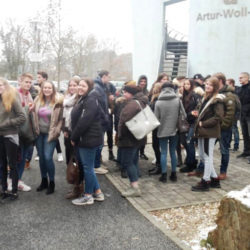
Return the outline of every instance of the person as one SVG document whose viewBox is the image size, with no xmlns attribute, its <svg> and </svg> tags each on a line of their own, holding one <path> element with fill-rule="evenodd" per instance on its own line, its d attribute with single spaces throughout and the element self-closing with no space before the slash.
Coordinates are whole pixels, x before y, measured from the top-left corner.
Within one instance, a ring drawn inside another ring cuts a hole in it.
<svg viewBox="0 0 250 250">
<path fill-rule="evenodd" d="M 220 144 L 221 160 L 220 171 L 219 180 L 223 180 L 227 178 L 227 170 L 230 158 L 230 153 L 229 151 L 230 143 L 232 136 L 232 127 L 235 122 L 236 104 L 236 99 L 233 88 L 227 85 L 226 84 L 226 78 L 224 74 L 222 73 L 217 73 L 212 76 L 216 77 L 219 81 L 219 93 L 224 95 L 225 97 L 223 100 L 224 105 L 225 109 L 224 116 L 221 125 L 221 131 Z"/>
<path fill-rule="evenodd" d="M 237 124 L 240 117 L 234 117 L 236 118 L 232 128 L 232 134 L 234 138 L 234 144 L 232 150 L 232 152 L 237 152 L 239 148 L 239 133 L 238 126 Z M 230 78 L 226 80 L 226 83 L 227 85 L 232 87 L 236 95 L 238 93 L 239 87 L 237 86 L 235 86 L 235 80 L 231 78 Z M 230 143 L 231 145 L 232 139 L 232 138 L 231 136 Z"/>
<path fill-rule="evenodd" d="M 162 74 L 159 74 L 156 80 L 153 84 L 149 92 L 148 98 L 149 96 L 149 100 L 150 102 L 153 95 L 153 92 L 154 86 L 158 83 L 162 84 L 161 85 L 169 80 L 169 76 L 165 73 L 160 73 Z"/>
<path fill-rule="evenodd" d="M 36 130 L 38 137 L 36 141 L 36 145 L 38 153 L 39 159 L 39 163 L 42 181 L 37 190 L 39 192 L 47 188 L 46 194 L 49 195 L 54 193 L 55 185 L 55 165 L 53 160 L 53 156 L 54 150 L 56 146 L 58 138 L 60 135 L 62 125 L 63 117 L 63 97 L 57 93 L 54 85 L 50 82 L 44 82 L 41 86 L 41 90 L 39 96 L 35 100 L 35 122 Z M 49 177 L 49 183 L 47 182 Z"/>
<path fill-rule="evenodd" d="M 204 78 L 202 75 L 203 74 L 198 73 L 194 75 L 193 78 L 195 82 L 196 86 L 196 87 L 200 87 L 201 88 L 204 90 L 205 89 Z"/>
<path fill-rule="evenodd" d="M 156 175 L 161 174 L 161 160 L 160 162 L 161 157 L 160 146 L 159 142 L 159 138 L 157 137 L 158 129 L 159 128 L 157 128 L 152 131 L 152 145 L 154 152 L 156 160 L 156 167 L 148 170 L 149 175 Z M 161 89 L 163 84 L 161 82 L 157 82 L 159 83 L 154 84 L 154 89 L 153 87 L 152 95 L 151 99 L 150 106 L 153 112 L 154 112 L 155 108 L 155 105 L 161 92 Z"/>
<path fill-rule="evenodd" d="M 0 77 L 0 163 L 2 175 L 2 200 L 8 197 L 12 200 L 16 200 L 18 197 L 18 177 L 17 162 L 19 141 L 18 132 L 18 128 L 25 120 L 25 115 L 23 111 L 15 89 L 9 85 L 8 81 Z M 11 193 L 8 193 L 7 177 L 8 175 L 8 165 L 10 169 L 10 176 L 12 180 L 12 188 Z"/>
<path fill-rule="evenodd" d="M 104 144 L 104 136 L 105 132 L 109 130 L 110 126 L 110 121 L 108 107 L 108 98 L 109 100 L 107 84 L 110 82 L 110 73 L 106 70 L 101 70 L 98 75 L 96 79 L 94 81 L 94 87 L 97 94 L 98 101 L 100 105 L 101 117 L 101 123 L 103 130 L 103 142 L 97 149 L 95 165 L 95 172 L 98 174 L 105 174 L 109 171 L 102 166 L 101 165 L 101 159 L 102 159 L 101 155 Z"/>
<path fill-rule="evenodd" d="M 147 76 L 145 75 L 141 75 L 138 80 L 137 84 L 141 89 L 144 95 L 149 96 L 149 93 L 147 89 L 148 81 Z M 140 151 L 140 158 L 146 160 L 148 160 L 148 158 L 145 153 L 145 148 L 147 141 L 148 140 L 146 140 L 144 145 L 142 145 L 139 151 Z"/>
<path fill-rule="evenodd" d="M 90 79 L 82 79 L 79 83 L 78 88 L 78 92 L 79 98 L 71 113 L 72 132 L 71 137 L 71 141 L 72 145 L 78 148 L 80 158 L 83 164 L 85 182 L 84 195 L 81 197 L 72 201 L 73 205 L 90 205 L 94 203 L 94 201 L 104 201 L 104 195 L 101 190 L 96 175 L 94 171 L 95 161 L 97 150 L 103 143 L 103 129 L 101 123 L 101 113 L 100 104 L 98 101 L 98 95 L 94 88 L 94 82 Z"/>
<path fill-rule="evenodd" d="M 194 112 L 194 114 L 197 118 L 194 130 L 195 130 L 195 135 L 198 139 L 199 155 L 205 165 L 204 173 L 201 181 L 194 186 L 193 185 L 191 191 L 209 191 L 209 188 L 220 188 L 220 181 L 215 171 L 213 161 L 213 153 L 216 139 L 220 138 L 221 132 L 221 124 L 224 114 L 224 106 L 223 101 L 224 95 L 219 94 L 219 80 L 215 77 L 211 77 L 206 80 L 205 89 L 205 95 L 202 101 L 199 111 Z"/>
<path fill-rule="evenodd" d="M 148 101 L 146 94 L 145 96 L 138 86 L 129 85 L 131 86 L 126 85 L 123 90 L 124 94 L 123 94 L 127 101 L 124 107 L 121 112 L 120 117 L 118 128 L 118 147 L 120 148 L 121 156 L 121 164 L 123 169 L 126 169 L 130 182 L 130 188 L 122 193 L 122 197 L 136 197 L 141 196 L 141 191 L 138 184 L 139 176 L 138 160 L 139 156 L 139 148 L 143 145 L 145 145 L 146 138 L 140 139 L 142 140 L 137 140 L 134 136 L 129 130 L 125 123 L 130 120 L 138 113 L 141 111 L 141 108 L 145 108 Z"/>
<path fill-rule="evenodd" d="M 18 92 L 21 102 L 23 109 L 27 109 L 29 113 L 29 114 L 26 118 L 32 126 L 34 131 L 34 119 L 33 115 L 34 103 L 33 99 L 29 91 L 32 85 L 32 81 L 33 79 L 32 75 L 28 73 L 25 73 L 20 76 L 20 81 L 19 85 Z M 18 164 L 18 172 L 19 176 L 18 187 L 19 191 L 31 191 L 31 187 L 25 184 L 22 180 L 22 176 L 24 171 L 25 165 L 27 165 L 27 161 L 26 160 L 30 151 L 32 150 L 34 142 L 32 137 L 32 139 L 28 138 L 29 134 L 34 133 L 31 131 L 27 131 L 27 137 L 23 135 L 19 135 L 20 142 L 21 158 L 20 162 Z M 28 129 L 30 129 L 29 126 Z M 35 136 L 34 139 L 35 141 Z"/>
<path fill-rule="evenodd" d="M 249 73 L 245 72 L 242 72 L 239 77 L 239 79 L 241 86 L 239 90 L 238 94 L 241 104 L 241 114 L 240 121 L 242 130 L 243 140 L 244 142 L 243 151 L 239 156 L 238 154 L 237 158 L 245 157 L 249 157 L 250 155 L 250 88 Z M 249 158 L 248 163 L 250 163 L 250 159 Z"/>
<path fill-rule="evenodd" d="M 36 86 L 37 84 L 40 89 L 41 89 L 42 84 L 48 80 L 48 74 L 46 72 L 42 71 L 38 71 L 37 74 L 37 81 Z M 57 140 L 56 147 L 57 154 L 58 160 L 57 158 L 58 162 L 63 162 L 64 159 L 63 158 L 62 150 L 61 149 L 60 142 L 61 141 Z M 37 157 L 35 157 L 35 160 L 39 160 L 39 158 Z"/>
<path fill-rule="evenodd" d="M 167 181 L 167 157 L 168 145 L 169 143 L 169 148 L 171 160 L 172 172 L 171 170 L 170 181 L 177 181 L 176 168 L 177 164 L 176 153 L 177 139 L 178 141 L 177 130 L 177 123 L 179 115 L 180 105 L 180 99 L 175 92 L 175 86 L 171 83 L 163 83 L 161 92 L 155 105 L 155 114 L 158 119 L 160 123 L 157 134 L 159 140 L 161 155 L 160 161 L 161 169 L 161 175 L 159 181 L 166 183 Z"/>
<path fill-rule="evenodd" d="M 190 172 L 197 168 L 197 161 L 195 158 L 195 141 L 193 137 L 194 133 L 194 128 L 196 117 L 193 115 L 195 110 L 196 111 L 201 99 L 199 95 L 197 95 L 194 91 L 195 83 L 193 79 L 186 79 L 184 83 L 184 89 L 182 101 L 185 111 L 187 115 L 187 120 L 189 124 L 189 130 L 186 137 L 187 149 L 186 166 L 182 167 L 179 172 Z"/>
</svg>

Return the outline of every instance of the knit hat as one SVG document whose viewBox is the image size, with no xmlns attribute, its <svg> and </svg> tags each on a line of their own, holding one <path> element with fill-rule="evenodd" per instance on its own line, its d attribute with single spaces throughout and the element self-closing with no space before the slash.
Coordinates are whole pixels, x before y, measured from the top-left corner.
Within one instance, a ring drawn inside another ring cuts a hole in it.
<svg viewBox="0 0 250 250">
<path fill-rule="evenodd" d="M 167 82 L 162 85 L 162 89 L 167 88 L 171 88 L 175 89 L 175 88 L 174 84 L 170 83 L 171 82 Z"/>
<path fill-rule="evenodd" d="M 125 85 L 123 90 L 133 95 L 134 95 L 141 91 L 141 89 L 136 86 L 130 85 L 131 86 Z"/>
<path fill-rule="evenodd" d="M 136 81 L 135 81 L 132 80 L 127 82 L 123 85 L 128 86 L 136 86 Z"/>
</svg>

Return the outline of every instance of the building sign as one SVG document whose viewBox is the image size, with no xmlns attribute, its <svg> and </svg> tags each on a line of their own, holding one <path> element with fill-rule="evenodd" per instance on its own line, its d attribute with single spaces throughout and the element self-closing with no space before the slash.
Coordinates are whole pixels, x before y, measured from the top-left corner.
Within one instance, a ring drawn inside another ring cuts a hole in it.
<svg viewBox="0 0 250 250">
<path fill-rule="evenodd" d="M 237 0 L 223 0 L 224 4 L 228 6 L 228 5 L 232 5 L 231 8 L 225 8 L 219 11 L 215 12 L 202 13 L 198 13 L 196 20 L 198 22 L 210 21 L 215 20 L 222 19 L 241 18 L 248 17 L 246 16 L 250 15 L 250 11 L 247 6 L 243 7 L 237 8 Z"/>
</svg>

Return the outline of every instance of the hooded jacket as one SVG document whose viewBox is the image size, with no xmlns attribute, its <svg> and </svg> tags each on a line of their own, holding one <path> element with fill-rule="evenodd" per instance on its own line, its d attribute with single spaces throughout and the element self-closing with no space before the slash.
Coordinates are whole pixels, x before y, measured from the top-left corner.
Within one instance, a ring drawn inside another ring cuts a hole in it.
<svg viewBox="0 0 250 250">
<path fill-rule="evenodd" d="M 108 110 L 108 91 L 107 87 L 102 81 L 100 77 L 99 76 L 94 80 L 95 86 L 94 84 L 94 89 L 95 89 L 98 101 L 100 105 L 101 117 L 101 122 L 103 130 L 103 132 L 107 131 L 110 127 L 109 113 Z"/>
<path fill-rule="evenodd" d="M 226 97 L 224 98 L 223 98 L 225 113 L 224 111 L 224 116 L 222 120 L 221 127 L 222 130 L 230 129 L 233 125 L 235 121 L 236 102 L 235 94 L 234 93 L 234 89 L 230 86 L 226 85 L 221 89 L 220 88 L 219 93 L 224 95 Z"/>
<path fill-rule="evenodd" d="M 239 89 L 237 94 L 238 94 L 241 104 L 241 119 L 245 119 L 249 121 L 250 119 L 250 82 L 249 80 L 248 84 L 242 85 Z"/>
<path fill-rule="evenodd" d="M 141 79 L 146 79 L 146 85 L 144 89 L 142 91 L 144 95 L 148 96 L 149 95 L 149 91 L 147 89 L 148 84 L 148 80 L 146 75 L 141 75 L 138 80 L 137 85 L 138 86 L 139 86 Z"/>
<path fill-rule="evenodd" d="M 148 103 L 148 98 L 141 92 L 139 92 L 130 100 L 127 101 L 124 107 L 121 112 L 118 127 L 118 147 L 136 147 L 138 148 L 145 144 L 146 140 L 146 137 L 140 140 L 137 140 L 131 132 L 130 132 L 125 123 L 130 120 L 138 113 L 142 110 L 141 109 L 137 102 L 134 100 L 138 100 L 140 103 L 142 108 L 145 108 L 147 103 Z"/>
<path fill-rule="evenodd" d="M 72 129 L 71 140 L 75 142 L 79 147 L 89 148 L 96 147 L 103 144 L 102 133 L 103 135 L 100 117 L 100 106 L 98 100 L 98 96 L 95 90 L 91 90 L 86 96 L 82 96 L 78 101 L 74 107 L 71 113 L 71 119 Z"/>
<path fill-rule="evenodd" d="M 177 131 L 177 123 L 179 115 L 180 103 L 180 99 L 175 92 L 175 91 L 172 87 L 168 87 L 163 89 L 155 105 L 155 114 L 159 121 L 160 122 L 160 126 L 158 127 L 158 131 L 157 136 L 160 138 L 171 136 L 175 136 Z"/>
<path fill-rule="evenodd" d="M 210 98 L 206 103 L 206 104 L 203 102 L 207 101 L 203 98 L 201 106 L 199 111 L 199 115 L 196 121 L 195 128 L 195 136 L 201 138 L 220 138 L 221 134 L 221 124 L 224 114 L 224 107 L 223 100 L 226 96 L 219 94 L 215 96 Z M 202 122 L 202 126 L 199 126 L 199 122 Z"/>
<path fill-rule="evenodd" d="M 63 121 L 63 97 L 62 95 L 57 93 L 56 95 L 56 99 L 55 103 L 52 108 L 51 118 L 49 128 L 48 138 L 48 142 L 52 141 L 57 139 L 60 135 L 61 130 Z M 39 97 L 37 97 L 34 102 L 35 102 L 35 120 L 34 118 L 35 124 L 35 129 L 38 136 L 40 134 L 39 123 L 38 112 L 41 105 L 40 100 L 39 102 Z"/>
</svg>

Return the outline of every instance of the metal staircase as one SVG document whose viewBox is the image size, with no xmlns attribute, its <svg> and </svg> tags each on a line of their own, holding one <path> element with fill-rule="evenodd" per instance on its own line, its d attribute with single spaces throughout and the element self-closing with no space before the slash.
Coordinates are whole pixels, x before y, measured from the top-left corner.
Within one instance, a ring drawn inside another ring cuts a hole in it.
<svg viewBox="0 0 250 250">
<path fill-rule="evenodd" d="M 173 29 L 171 29 L 166 24 L 165 34 L 165 38 L 163 44 L 162 54 L 160 66 L 160 73 L 163 72 L 167 73 L 171 78 L 172 79 L 178 76 L 186 76 L 187 74 L 187 66 L 188 46 L 187 37 L 181 33 Z"/>
</svg>

